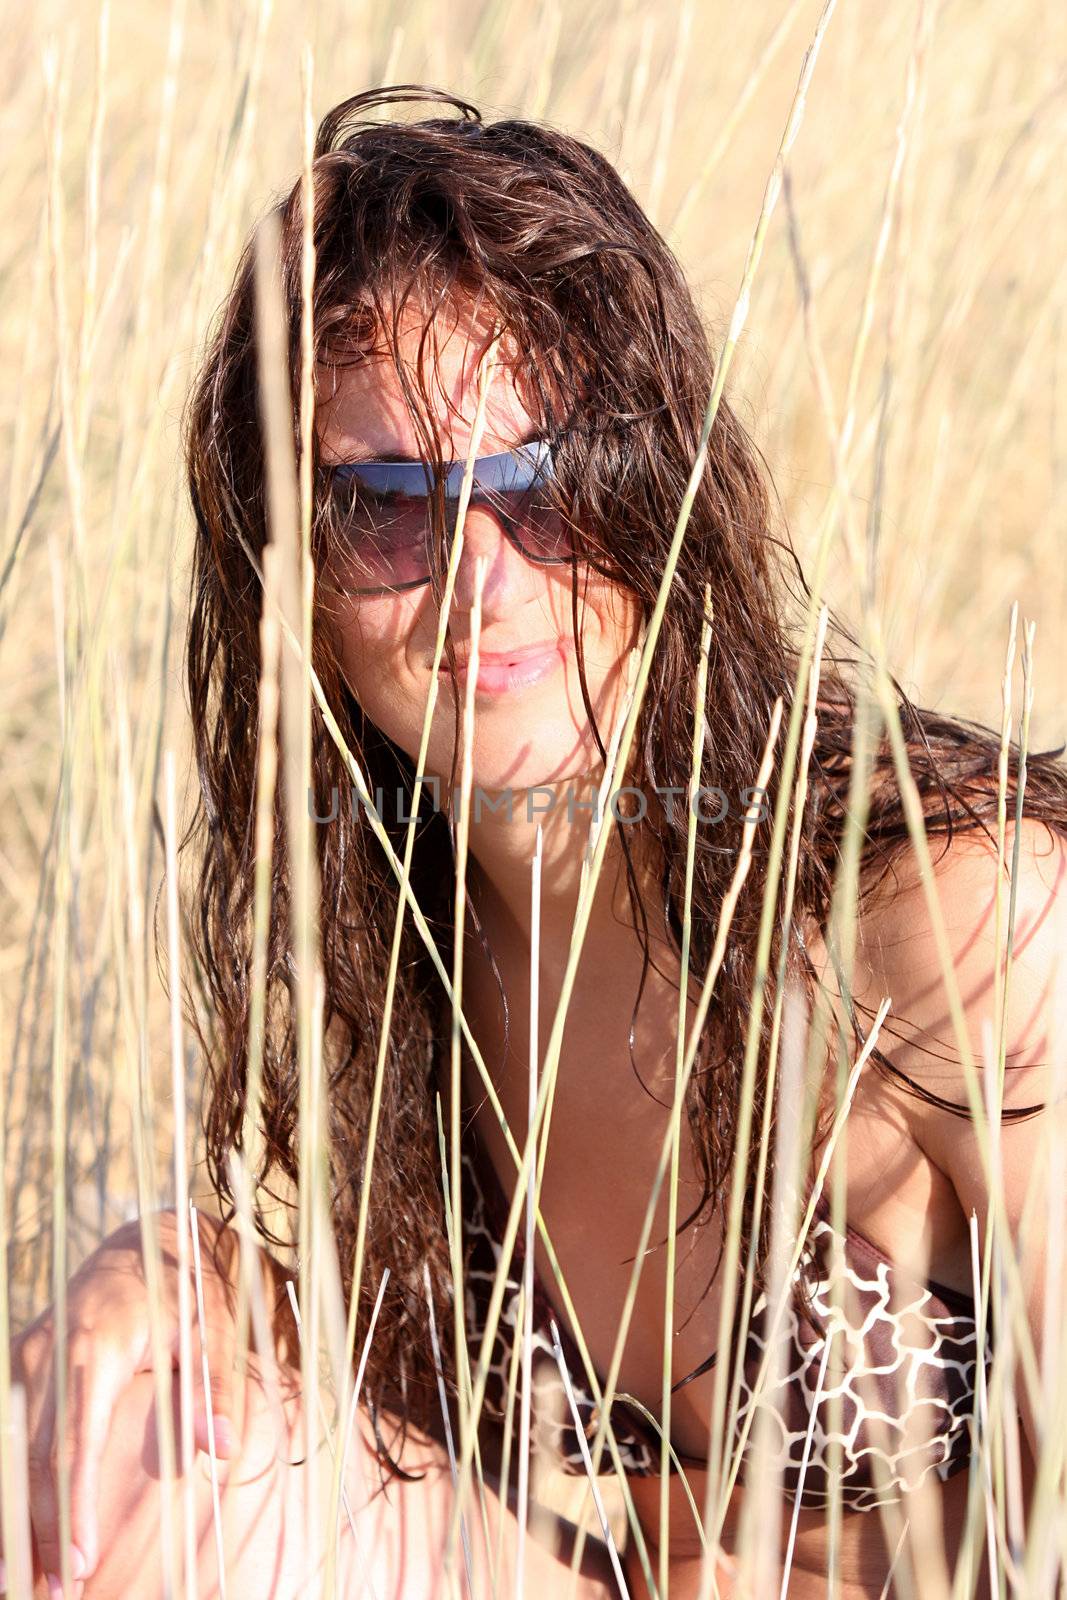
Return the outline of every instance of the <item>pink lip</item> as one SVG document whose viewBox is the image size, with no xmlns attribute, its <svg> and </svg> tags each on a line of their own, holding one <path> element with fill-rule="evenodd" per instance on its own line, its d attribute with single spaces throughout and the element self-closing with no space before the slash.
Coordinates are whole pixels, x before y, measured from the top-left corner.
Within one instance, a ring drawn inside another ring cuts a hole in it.
<svg viewBox="0 0 1067 1600">
<path fill-rule="evenodd" d="M 495 694 L 506 693 L 529 687 L 547 677 L 560 666 L 563 660 L 562 640 L 555 639 L 503 652 L 480 652 L 476 690 L 478 694 Z M 465 681 L 467 673 L 467 660 L 461 656 L 457 662 L 459 678 Z M 440 675 L 449 675 L 447 663 L 441 662 Z"/>
</svg>

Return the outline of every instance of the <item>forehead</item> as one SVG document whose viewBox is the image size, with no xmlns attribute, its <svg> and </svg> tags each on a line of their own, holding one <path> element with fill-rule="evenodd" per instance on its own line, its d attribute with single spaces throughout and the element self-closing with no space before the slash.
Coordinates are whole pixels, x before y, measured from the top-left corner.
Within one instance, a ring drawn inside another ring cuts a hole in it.
<svg viewBox="0 0 1067 1600">
<path fill-rule="evenodd" d="M 393 353 L 380 338 L 372 348 L 343 354 L 341 364 L 321 363 L 316 368 L 316 424 L 323 461 L 369 459 L 392 455 L 420 457 L 420 439 Z M 400 364 L 419 406 L 430 413 L 447 455 L 458 460 L 467 454 L 478 402 L 479 368 L 494 335 L 489 317 L 445 308 L 428 323 L 424 314 L 409 306 L 402 314 L 396 339 Z M 500 343 L 487 399 L 482 454 L 506 448 L 528 437 L 536 424 L 523 402 L 514 367 L 515 345 L 505 336 Z"/>
</svg>

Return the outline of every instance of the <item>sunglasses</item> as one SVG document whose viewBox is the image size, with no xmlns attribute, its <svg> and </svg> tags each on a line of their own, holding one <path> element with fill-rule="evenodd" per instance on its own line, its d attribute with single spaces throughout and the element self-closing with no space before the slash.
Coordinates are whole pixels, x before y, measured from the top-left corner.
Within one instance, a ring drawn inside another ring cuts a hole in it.
<svg viewBox="0 0 1067 1600">
<path fill-rule="evenodd" d="M 445 527 L 449 542 L 455 533 L 460 492 L 466 466 L 462 461 L 444 464 L 436 480 L 423 462 L 364 461 L 341 464 L 320 469 L 320 483 L 334 533 L 343 541 L 346 583 L 338 592 L 353 595 L 383 594 L 415 587 L 430 581 L 434 495 L 439 490 L 443 498 Z M 555 478 L 552 445 L 537 439 L 506 452 L 479 457 L 474 462 L 470 506 L 484 508 L 494 516 L 514 548 L 530 561 L 548 565 L 572 562 L 575 552 L 569 525 L 550 490 Z"/>
</svg>

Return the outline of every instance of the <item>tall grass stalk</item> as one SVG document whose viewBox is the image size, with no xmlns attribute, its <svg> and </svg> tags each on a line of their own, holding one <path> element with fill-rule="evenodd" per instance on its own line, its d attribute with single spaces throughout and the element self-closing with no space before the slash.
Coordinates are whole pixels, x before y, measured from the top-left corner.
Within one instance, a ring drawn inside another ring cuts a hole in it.
<svg viewBox="0 0 1067 1600">
<path fill-rule="evenodd" d="M 175 897 L 179 797 L 170 752 L 174 667 L 169 590 L 180 571 L 182 515 L 164 465 L 175 456 L 172 424 L 208 310 L 217 304 L 246 223 L 291 157 L 280 151 L 298 76 L 290 42 L 304 21 L 264 0 L 212 31 L 184 0 L 132 20 L 121 0 L 103 0 L 82 38 L 74 32 L 42 54 L 22 18 L 11 17 L 12 61 L 44 64 L 11 83 L 15 140 L 2 186 L 5 265 L 24 332 L 5 343 L 12 383 L 0 555 L 0 646 L 15 673 L 6 702 L 14 755 L 0 872 L 14 910 L 2 959 L 15 999 L 0 1141 L 0 1496 L 12 1592 L 29 1595 L 24 1393 L 11 1379 L 6 1337 L 48 1278 L 55 1307 L 60 1428 L 66 1393 L 65 1275 L 107 1219 L 137 1206 L 143 1217 L 155 1402 L 165 1480 L 175 1459 L 157 1205 L 173 1183 L 180 1254 L 198 1162 L 185 1162 L 185 1067 L 177 1000 L 183 915 Z M 964 1600 L 984 1564 L 996 1594 L 1045 1594 L 1064 1549 L 1067 1374 L 1057 1336 L 1067 1306 L 1057 1199 L 1067 1159 L 1050 1126 L 1047 1212 L 1027 1207 L 1026 1228 L 1047 1231 L 1044 1336 L 1038 1363 L 997 1181 L 1021 841 L 1007 847 L 1006 752 L 1010 726 L 1017 607 L 1012 607 L 1003 694 L 997 867 L 1011 860 L 1010 901 L 997 890 L 994 1017 L 969 1054 L 924 833 L 886 672 L 890 623 L 913 623 L 912 676 L 933 677 L 943 700 L 965 670 L 980 696 L 1009 592 L 1024 577 L 1064 597 L 1058 531 L 1064 449 L 1040 402 L 1049 351 L 1062 368 L 1062 224 L 1042 226 L 1040 207 L 1063 141 L 1055 48 L 1040 60 L 1035 6 L 1007 16 L 986 3 L 963 15 L 929 1 L 917 5 L 902 98 L 864 92 L 888 31 L 843 13 L 831 80 L 845 109 L 822 172 L 790 151 L 814 65 L 807 56 L 731 321 L 707 429 L 735 352 L 770 364 L 771 450 L 799 461 L 787 491 L 794 509 L 823 476 L 822 449 L 830 451 L 825 502 L 803 520 L 813 558 L 811 599 L 792 715 L 781 754 L 772 870 L 791 881 L 825 605 L 837 565 L 858 594 L 876 680 L 862 687 L 841 863 L 830 910 L 840 989 L 849 994 L 859 858 L 872 744 L 884 724 L 907 795 L 909 823 L 981 1140 L 991 1215 L 970 1217 L 980 1346 L 991 1319 L 1002 1332 L 988 1387 L 979 1362 L 965 1530 L 952 1574 L 951 1600 Z M 464 60 L 498 105 L 587 130 L 625 165 L 653 215 L 670 219 L 669 238 L 706 285 L 728 272 L 734 242 L 748 232 L 749 156 L 779 102 L 786 46 L 800 18 L 793 0 L 766 37 L 758 19 L 731 18 L 736 48 L 707 50 L 715 12 L 627 10 L 609 22 L 568 0 L 547 0 L 532 25 L 512 0 L 479 9 L 454 0 L 445 18 L 417 0 L 401 27 L 376 16 L 358 34 L 339 26 L 329 7 L 314 19 L 323 49 L 317 99 L 337 98 L 374 79 L 413 81 Z M 249 1081 L 241 1162 L 231 1165 L 242 1239 L 238 1349 L 253 1339 L 269 1368 L 272 1340 L 258 1276 L 252 1271 L 251 1175 L 261 1091 L 279 684 L 300 988 L 300 1342 L 309 1428 L 332 1430 L 317 1386 L 320 1332 L 326 1336 L 339 1401 L 340 1449 L 333 1448 L 326 1593 L 333 1584 L 342 1486 L 367 1343 L 356 1363 L 356 1318 L 392 1003 L 388 989 L 366 1155 L 347 1327 L 340 1331 L 330 1220 L 325 1205 L 314 908 L 317 902 L 304 818 L 311 699 L 337 739 L 362 801 L 370 797 L 309 665 L 309 255 L 304 245 L 300 473 L 274 434 L 271 539 L 253 569 L 263 580 Z M 447 970 L 409 889 L 413 822 L 399 857 L 375 829 L 400 888 L 389 981 L 409 910 L 453 1009 L 453 1050 L 461 1034 L 501 1128 L 516 1175 L 511 1242 L 502 1254 L 499 1284 L 521 1225 L 526 1243 L 526 1288 L 508 1376 L 512 1394 L 522 1375 L 518 1452 L 530 1495 L 529 1330 L 535 1228 L 601 1420 L 589 1464 L 599 1468 L 605 1445 L 651 1593 L 667 1593 L 668 1564 L 651 1573 L 609 1425 L 643 1260 L 665 1181 L 668 1212 L 677 1208 L 677 1134 L 662 1148 L 607 1379 L 599 1383 L 539 1205 L 566 999 L 540 1064 L 534 1006 L 529 1131 L 520 1148 L 464 1017 L 458 973 Z M 884 1519 L 898 1592 L 944 1593 L 923 1496 Z M 838 1040 L 837 1102 L 821 1183 L 830 1185 L 835 1225 L 842 1223 L 848 1110 L 888 1001 L 850 1066 L 847 1040 Z M 717 1393 L 703 1537 L 708 1575 L 739 1454 L 728 1427 L 734 1394 Z M 162 786 L 166 875 L 168 1015 L 148 987 L 154 804 Z M 482 1361 L 459 1351 L 458 1515 L 476 1479 Z M 1021 1542 L 1019 1384 L 1029 1392 L 1041 1441 L 1025 1543 Z M 601 795 L 624 771 L 658 619 L 613 735 Z M 677 1044 L 672 1130 L 729 933 L 727 904 L 683 1061 Z M 842 1510 L 836 1482 L 828 1511 L 827 1593 L 839 1591 Z M 462 1253 L 458 1163 L 444 1160 L 450 1248 Z M 1021 745 L 1030 745 L 1034 624 L 1024 626 Z M 792 1042 L 779 967 L 770 1071 L 781 1039 L 783 1086 Z M 789 229 L 755 279 L 780 180 Z M 171 1593 L 178 1593 L 181 1544 L 164 1513 L 161 1544 Z M 670 1338 L 664 1340 L 661 1471 L 670 1459 Z M 303 51 L 298 93 L 306 170 L 312 54 Z M 580 892 L 588 906 L 609 831 L 594 836 Z M 184 1456 L 191 1327 L 181 1315 Z M 751 1257 L 722 1265 L 748 1305 Z M 443 616 L 417 770 L 423 767 L 436 692 Z M 763 348 L 739 345 L 751 292 Z M 35 638 L 51 597 L 56 643 L 53 659 Z M 1058 688 L 1055 630 L 1042 628 L 1049 683 Z M 110 1139 L 125 1115 L 133 1132 L 125 1167 Z M 70 1534 L 67 1462 L 59 1455 L 60 1520 Z M 41 1270 L 36 1237 L 51 1203 L 51 1253 Z M 168 1037 L 173 1121 L 160 1104 Z M 820 1009 L 807 1042 L 810 1066 L 828 1022 Z M 865 530 L 854 502 L 872 475 Z M 763 944 L 754 1011 L 770 973 Z M 761 1197 L 769 1141 L 759 1141 Z"/>
<path fill-rule="evenodd" d="M 466 1306 L 464 1288 L 462 1169 L 461 1148 L 463 1113 L 462 1067 L 462 1034 L 459 1019 L 462 997 L 464 942 L 466 922 L 467 876 L 474 755 L 476 690 L 479 665 L 483 594 L 489 559 L 479 555 L 474 565 L 474 589 L 470 621 L 470 656 L 465 677 L 462 728 L 460 806 L 456 830 L 453 971 L 453 1005 L 450 1032 L 450 1103 L 449 1108 L 451 1217 L 449 1229 L 457 1364 L 460 1370 L 469 1372 L 466 1337 Z M 473 1451 L 472 1420 L 465 1403 L 468 1382 L 460 1383 L 459 1440 L 461 1457 Z M 452 1549 L 446 1541 L 444 1557 L 446 1581 L 451 1575 Z M 464 1480 L 457 1481 L 457 1513 L 463 1515 Z M 471 456 L 464 475 L 473 478 L 473 459 L 477 452 L 477 442 L 472 439 Z M 487 1527 L 486 1549 L 491 1548 Z"/>
<path fill-rule="evenodd" d="M 287 1424 L 282 1403 L 276 1342 L 259 1269 L 260 1260 L 252 1209 L 252 1185 L 246 1164 L 232 1149 L 228 1157 L 228 1169 L 233 1188 L 240 1245 L 238 1330 L 235 1342 L 235 1358 L 239 1383 L 247 1379 L 250 1355 L 254 1345 L 268 1405 L 272 1415 L 278 1440 L 287 1437 Z M 245 1407 L 243 1399 L 236 1404 L 237 1415 L 243 1415 Z M 247 1306 L 247 1322 L 243 1315 Z"/>
<path fill-rule="evenodd" d="M 534 1254 L 536 1238 L 537 1182 L 535 1169 L 531 1167 L 527 1186 L 521 1310 L 521 1334 L 517 1323 L 515 1349 L 522 1352 L 522 1379 L 517 1494 L 516 1600 L 523 1600 L 525 1588 L 525 1547 L 529 1509 L 529 1475 L 533 1389 L 532 1366 L 534 1291 Z M 540 1006 L 540 923 L 543 852 L 543 828 L 538 822 L 531 865 L 531 927 L 528 1070 L 527 1122 L 532 1123 L 537 1103 Z M 513 1416 L 510 1393 L 505 1417 L 509 1426 Z M 507 1481 L 506 1469 L 502 1477 Z"/>
<path fill-rule="evenodd" d="M 454 1495 L 458 1496 L 458 1483 L 457 1460 L 440 1341 L 437 1329 L 432 1290 L 428 1270 L 423 1271 L 430 1333 L 446 1449 L 449 1463 Z M 461 1511 L 459 1518 L 460 1539 L 469 1593 L 474 1594 L 473 1562 L 472 1550 L 466 1518 Z M 445 1573 L 451 1596 L 455 1596 L 457 1589 L 455 1574 L 446 1568 Z"/>
<path fill-rule="evenodd" d="M 26 1390 L 22 1384 L 9 1385 L 5 1406 L 7 1420 L 3 1437 L 4 1463 L 3 1503 L 4 1507 L 5 1563 L 9 1593 L 21 1596 L 32 1593 L 32 1567 L 28 1454 L 28 1434 L 26 1412 Z"/>
<path fill-rule="evenodd" d="M 75 671 L 84 624 L 83 592 L 85 551 L 84 491 L 79 453 L 76 399 L 64 274 L 64 207 L 59 178 L 63 152 L 63 119 L 68 83 L 61 82 L 56 51 L 47 50 L 44 61 L 48 123 L 48 213 L 51 274 L 59 359 L 59 384 L 63 451 L 71 519 L 70 545 L 72 590 L 69 600 L 57 578 L 55 554 L 50 541 L 56 609 L 61 765 L 57 810 L 59 834 L 55 882 L 56 932 L 53 960 L 53 998 L 51 1053 L 52 1107 L 65 1105 L 67 1097 L 67 1015 L 64 1001 L 68 980 L 68 947 L 72 893 L 70 850 L 79 792 L 72 785 L 72 769 L 76 758 L 78 709 Z M 67 1212 L 66 1147 L 62 1118 L 54 1116 L 52 1127 L 52 1212 L 58 1223 L 52 1238 L 52 1285 L 57 1335 L 54 1378 L 57 1427 L 62 1438 L 68 1419 L 66 1356 L 66 1216 Z M 58 1508 L 64 1585 L 70 1582 L 70 1488 L 68 1463 L 62 1461 L 58 1476 Z"/>
<path fill-rule="evenodd" d="M 341 1495 L 361 1565 L 361 1586 L 369 1586 L 374 1594 L 367 1570 L 369 1563 L 345 1490 L 347 1457 L 354 1436 L 359 1440 L 357 1413 L 370 1350 L 391 1274 L 389 1268 L 384 1268 L 356 1372 L 352 1393 L 345 1421 L 339 1471 L 342 1488 Z M 363 1461 L 364 1453 L 361 1444 L 357 1444 L 358 1458 L 361 1468 L 361 1477 L 365 1470 Z"/>
<path fill-rule="evenodd" d="M 439 1094 L 436 1101 L 445 1215 L 446 1238 L 450 1253 L 462 1255 L 462 1216 L 454 1210 L 451 1175 L 451 1162 L 447 1147 L 444 1117 Z M 462 1427 L 470 1427 L 471 1383 L 469 1352 L 465 1328 L 457 1353 L 456 1395 L 458 1416 Z M 473 1469 L 478 1495 L 478 1510 L 487 1552 L 492 1546 L 480 1442 L 476 1428 L 472 1438 Z M 458 1592 L 458 1575 L 454 1567 L 454 1552 L 446 1542 L 442 1558 L 445 1578 L 454 1592 Z M 449 1448 L 454 1492 L 459 1498 L 460 1488 L 455 1452 Z M 461 1531 L 466 1524 L 464 1509 L 459 1505 L 459 1519 Z M 444 1381 L 438 1350 L 439 1384 Z M 490 1579 L 494 1595 L 496 1579 L 491 1568 Z M 446 1416 L 445 1423 L 451 1437 L 451 1426 Z"/>
<path fill-rule="evenodd" d="M 584 1427 L 581 1420 L 564 1354 L 556 1321 L 552 1317 L 550 1324 L 553 1349 L 577 1441 L 603 1536 L 608 1549 L 612 1567 L 622 1600 L 629 1600 L 629 1591 L 608 1518 L 593 1469 Z"/>
<path fill-rule="evenodd" d="M 754 1182 L 753 1215 L 758 1218 L 762 1213 L 770 1137 L 770 1113 L 774 1098 L 783 1014 L 792 994 L 787 985 L 786 956 L 793 909 L 810 759 L 816 735 L 819 676 L 827 619 L 825 604 L 820 610 L 807 689 L 807 709 L 802 732 L 802 744 L 793 793 L 793 823 L 787 871 L 781 949 L 776 980 L 763 1115 Z M 796 1137 L 779 1150 L 776 1168 L 777 1201 L 772 1212 L 772 1241 L 767 1284 L 769 1299 L 787 1292 L 781 1257 L 782 1245 L 773 1241 L 780 1230 L 795 1231 L 795 1217 L 785 1209 L 784 1193 L 790 1178 L 790 1163 L 797 1167 L 792 1179 L 799 1182 L 806 1167 L 801 1163 L 798 1142 L 802 1137 L 800 1112 L 809 1108 L 798 1104 L 802 1084 L 782 1082 L 781 1091 L 785 1128 L 794 1123 Z M 769 1452 L 765 1415 L 756 1412 L 756 1445 L 752 1478 L 763 1491 L 745 1502 L 745 1519 L 755 1528 L 766 1518 L 766 1480 L 769 1475 L 780 1492 L 781 1475 L 773 1473 L 769 1463 L 760 1459 Z M 740 1328 L 746 1330 L 750 1325 L 755 1264 L 755 1232 L 749 1246 L 742 1288 Z M 771 1356 L 767 1369 L 768 1382 L 776 1393 L 781 1380 L 783 1355 L 779 1340 L 768 1345 Z M 756 1582 L 765 1588 L 772 1580 L 765 1570 L 757 1576 Z M 795 1041 L 793 1047 L 788 1059 L 792 1062 L 799 1051 Z M 810 1074 L 801 1080 L 809 1086 L 817 1080 Z M 742 1531 L 741 1546 L 747 1545 Z"/>
<path fill-rule="evenodd" d="M 668 1183 L 662 1386 L 661 1390 L 660 1549 L 659 1586 L 664 1600 L 669 1592 L 670 1541 L 668 1534 L 670 1490 L 674 1315 L 681 1131 L 684 1083 L 684 1051 L 688 1006 L 693 893 L 696 843 L 696 798 L 699 788 L 705 739 L 707 684 L 713 613 L 711 585 L 704 585 L 704 616 L 695 689 L 690 778 L 687 793 L 687 830 L 680 967 L 683 978 L 680 984 L 675 1060 L 675 1080 L 670 1123 L 670 1164 Z"/>
<path fill-rule="evenodd" d="M 780 1061 L 775 1063 L 781 1114 L 777 1121 L 771 1204 L 770 1248 L 767 1265 L 767 1293 L 772 1303 L 785 1299 L 790 1291 L 790 1255 L 796 1234 L 798 1193 L 804 1176 L 808 1102 L 812 1099 L 812 1082 L 806 1071 L 807 1022 L 804 991 L 790 979 L 784 1000 Z M 737 1577 L 739 1590 L 772 1594 L 777 1580 L 783 1600 L 788 1588 L 791 1566 L 785 1561 L 779 1578 L 780 1525 L 783 1507 L 779 1417 L 762 1405 L 753 1414 L 751 1462 L 746 1467 L 746 1486 L 738 1538 L 741 1554 Z M 768 1385 L 776 1394 L 785 1377 L 788 1343 L 779 1336 L 768 1342 Z"/>
<path fill-rule="evenodd" d="M 1042 1350 L 1040 1375 L 1046 1433 L 1036 1467 L 1023 1580 L 1036 1591 L 1053 1583 L 1056 1558 L 1064 1560 L 1062 1508 L 1055 1499 L 1067 1455 L 1067 1371 L 1058 1337 L 1067 1323 L 1067 1241 L 1056 1210 L 1058 1198 L 1067 1192 L 1067 1145 L 1057 1134 L 1056 1123 L 1048 1119 L 1042 1157 L 1047 1175 L 1045 1217 L 1034 1219 L 1033 1228 L 1041 1230 L 1047 1243 L 1043 1292 Z M 1028 748 L 1034 691 L 1033 672 L 1034 622 L 1025 627 L 1022 659 L 1023 703 L 1020 743 Z M 1067 1037 L 1067 958 L 1061 951 L 1060 978 L 1055 989 L 1057 1008 L 1053 1037 Z M 1061 1054 L 1053 1058 L 1049 1100 L 1061 1107 L 1067 1094 L 1067 1064 Z M 1007 962 L 1011 960 L 1013 937 L 1008 933 Z M 998 1048 L 998 1067 L 1003 1058 L 1003 1039 Z M 1005 692 L 1010 705 L 1009 678 Z"/>
<path fill-rule="evenodd" d="M 174 754 L 169 749 L 164 757 L 165 859 L 167 886 L 167 942 L 170 997 L 172 1090 L 174 1129 L 174 1182 L 178 1283 L 177 1288 L 181 1461 L 188 1464 L 194 1457 L 190 1283 L 189 1187 L 185 1114 L 185 1096 L 180 937 L 176 848 L 177 812 Z M 191 1476 L 186 1471 L 182 1479 L 183 1561 L 185 1593 L 189 1600 L 194 1600 L 196 1575 L 195 1492 Z"/>
<path fill-rule="evenodd" d="M 869 805 L 868 788 L 876 731 L 881 725 L 866 680 L 857 694 L 857 715 L 852 744 L 852 768 L 841 854 L 834 878 L 828 922 L 828 949 L 837 952 L 838 986 L 844 994 L 850 991 L 856 952 L 858 886 L 864 836 Z M 826 1466 L 831 1478 L 828 1511 L 828 1595 L 835 1600 L 840 1586 L 838 1559 L 843 1508 L 840 1475 L 843 1453 L 841 1446 L 843 1395 L 831 1395 L 827 1425 L 833 1439 Z M 841 1243 L 845 1222 L 844 1176 L 848 1129 L 845 1122 L 838 1142 L 839 1162 L 831 1185 L 830 1218 L 835 1234 L 831 1249 L 830 1263 L 835 1282 L 841 1279 L 844 1252 Z M 842 1100 L 850 1070 L 851 1040 L 839 1033 L 835 1051 L 834 1097 L 837 1104 Z M 833 1296 L 835 1312 L 839 1296 Z"/>
<path fill-rule="evenodd" d="M 276 217 L 267 217 L 258 235 L 255 262 L 259 396 L 266 448 L 269 531 L 278 551 L 280 605 L 301 645 L 300 657 L 283 653 L 281 679 L 282 778 L 292 879 L 290 913 L 297 974 L 297 1030 L 300 1092 L 299 1115 L 299 1282 L 304 1332 L 301 1341 L 302 1421 L 306 1436 L 307 1565 L 317 1572 L 320 1560 L 319 1490 L 316 1480 L 319 1461 L 319 1347 L 321 1279 L 327 1220 L 327 1159 L 321 1082 L 314 1068 L 321 1054 L 315 1031 L 315 994 L 319 978 L 317 917 L 318 881 L 305 798 L 310 788 L 309 615 L 304 601 L 308 555 L 306 532 L 299 502 L 291 428 L 285 322 L 279 275 L 279 229 Z"/>
<path fill-rule="evenodd" d="M 260 727 L 257 748 L 254 897 L 248 1032 L 248 1070 L 240 1152 L 241 1184 L 250 1188 L 262 1142 L 262 1096 L 266 1017 L 267 960 L 274 850 L 274 813 L 278 765 L 278 723 L 280 696 L 281 635 L 277 617 L 279 572 L 277 546 L 269 541 L 263 549 L 263 601 L 259 633 L 261 666 L 259 680 Z M 237 1317 L 237 1347 L 242 1348 L 247 1339 L 245 1298 L 241 1296 Z"/>
<path fill-rule="evenodd" d="M 769 68 L 783 45 L 803 6 L 803 0 L 791 0 L 769 36 L 752 68 L 745 77 L 741 91 L 732 109 L 722 120 L 705 156 L 700 171 L 690 184 L 672 220 L 669 231 L 670 237 L 676 241 L 683 236 L 697 205 L 716 170 L 736 139 L 737 131 Z"/>
<path fill-rule="evenodd" d="M 158 1195 L 155 1179 L 153 1155 L 157 1123 L 155 1100 L 144 1051 L 145 1027 L 146 946 L 143 913 L 143 891 L 136 852 L 136 830 L 128 712 L 124 681 L 116 666 L 114 687 L 119 767 L 120 800 L 125 844 L 126 906 L 130 945 L 128 973 L 126 969 L 126 947 L 120 935 L 117 939 L 126 1063 L 143 1245 L 145 1285 L 147 1290 L 154 1394 L 159 1441 L 161 1525 L 161 1558 L 168 1583 L 174 1571 L 175 1544 L 171 1503 L 164 1486 L 173 1479 L 176 1464 L 171 1405 L 172 1389 L 171 1363 L 163 1325 L 164 1288 L 159 1234 Z M 60 1326 L 56 1360 L 67 1361 L 65 1330 Z M 66 1545 L 63 1558 L 69 1568 L 69 1506 L 66 1526 L 61 1522 L 61 1535 Z M 118 920 L 119 907 L 116 899 L 113 912 Z M 69 1572 L 60 1574 L 66 1586 Z M 57 1405 L 57 1421 L 64 1415 Z M 63 1211 L 56 1213 L 62 1226 Z M 57 1010 L 63 1009 L 57 995 Z"/>
<path fill-rule="evenodd" d="M 213 1410 L 209 1403 L 207 1410 L 207 1430 L 209 1467 L 212 1501 L 212 1524 L 218 1573 L 219 1600 L 226 1600 L 227 1588 L 225 1562 L 225 1554 Z M 208 1326 L 203 1291 L 203 1278 L 198 1220 L 195 1206 L 190 1206 L 191 1239 L 198 1324 L 201 1332 L 201 1363 L 202 1379 L 205 1395 L 210 1393 L 209 1351 L 206 1335 Z"/>
</svg>

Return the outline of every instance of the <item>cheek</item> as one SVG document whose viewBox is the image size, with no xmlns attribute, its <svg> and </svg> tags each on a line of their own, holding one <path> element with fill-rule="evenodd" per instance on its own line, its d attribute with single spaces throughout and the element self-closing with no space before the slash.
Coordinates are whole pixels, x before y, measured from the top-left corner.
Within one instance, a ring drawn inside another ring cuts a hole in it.
<svg viewBox="0 0 1067 1600">
<path fill-rule="evenodd" d="M 346 601 L 344 607 L 334 613 L 332 625 L 340 656 L 347 670 L 358 673 L 361 679 L 383 671 L 383 662 L 394 668 L 395 664 L 404 658 L 414 619 L 411 605 L 403 595 L 372 597 Z M 352 689 L 358 689 L 358 684 L 353 680 Z"/>
<path fill-rule="evenodd" d="M 343 613 L 335 613 L 331 626 L 336 648 L 343 672 L 351 691 L 370 717 L 391 737 L 397 738 L 412 715 L 410 708 L 405 718 L 404 709 L 414 704 L 411 662 L 409 658 L 409 642 L 414 624 L 414 612 L 411 602 L 402 595 L 376 597 L 348 603 Z"/>
</svg>

